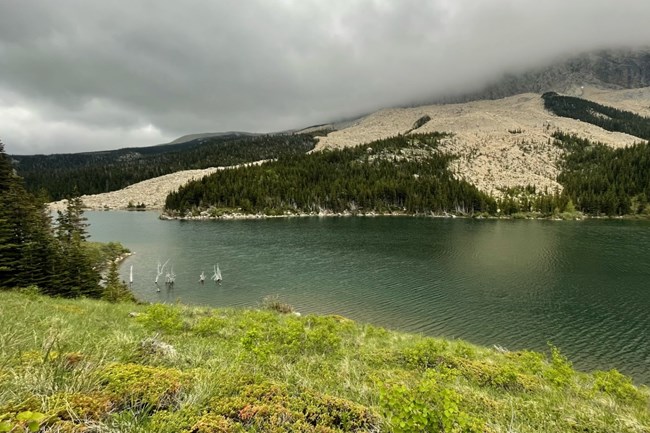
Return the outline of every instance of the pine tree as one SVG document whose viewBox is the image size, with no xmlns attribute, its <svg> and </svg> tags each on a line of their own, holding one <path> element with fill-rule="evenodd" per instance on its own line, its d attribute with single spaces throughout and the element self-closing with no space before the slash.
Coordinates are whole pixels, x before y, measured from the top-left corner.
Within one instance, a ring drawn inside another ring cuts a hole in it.
<svg viewBox="0 0 650 433">
<path fill-rule="evenodd" d="M 25 198 L 26 194 L 15 174 L 9 158 L 4 151 L 4 145 L 0 141 L 0 287 L 11 287 L 20 286 L 26 283 L 24 276 L 25 270 L 23 261 L 24 249 L 25 228 L 23 218 L 26 211 L 25 206 Z"/>
<path fill-rule="evenodd" d="M 124 282 L 120 281 L 117 264 L 115 260 L 111 260 L 106 278 L 106 284 L 102 298 L 111 302 L 135 301 L 135 299 L 131 292 Z"/>
<path fill-rule="evenodd" d="M 87 237 L 85 218 L 83 214 L 82 202 L 79 197 L 68 198 L 66 210 L 58 213 L 56 234 L 59 241 L 63 259 L 60 273 L 61 281 L 60 295 L 69 297 L 84 296 L 97 298 L 102 296 L 102 288 L 98 285 L 100 277 L 98 270 L 94 269 L 92 263 L 84 249 L 84 243 Z"/>
<path fill-rule="evenodd" d="M 65 212 L 59 214 L 56 238 L 53 232 L 49 213 L 43 203 L 26 192 L 21 178 L 16 175 L 9 158 L 4 151 L 4 146 L 0 141 L 0 287 L 23 287 L 36 284 L 43 293 L 67 297 L 78 296 L 101 297 L 103 289 L 99 285 L 99 272 L 94 269 L 89 257 L 84 248 L 84 242 L 88 238 L 81 200 L 77 197 L 71 199 Z"/>
</svg>

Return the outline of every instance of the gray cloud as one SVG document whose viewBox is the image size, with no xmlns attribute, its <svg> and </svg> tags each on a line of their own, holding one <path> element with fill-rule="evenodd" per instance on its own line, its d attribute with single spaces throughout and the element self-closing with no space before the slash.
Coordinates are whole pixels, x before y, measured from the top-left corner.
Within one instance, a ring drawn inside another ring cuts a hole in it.
<svg viewBox="0 0 650 433">
<path fill-rule="evenodd" d="M 543 2 L 528 0 L 354 0 L 299 0 L 183 1 L 152 0 L 97 2 L 82 0 L 1 0 L 0 5 L 0 136 L 10 153 L 43 153 L 92 150 L 161 143 L 187 133 L 230 130 L 273 131 L 305 126 L 461 90 L 472 90 L 510 70 L 521 70 L 565 54 L 598 48 L 650 44 L 650 3 L 633 0 L 550 0 Z"/>
</svg>

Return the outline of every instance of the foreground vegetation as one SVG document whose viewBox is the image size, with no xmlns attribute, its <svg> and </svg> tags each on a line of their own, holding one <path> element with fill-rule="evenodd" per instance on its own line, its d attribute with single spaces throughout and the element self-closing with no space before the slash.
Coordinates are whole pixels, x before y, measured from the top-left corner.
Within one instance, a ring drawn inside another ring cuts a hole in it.
<svg viewBox="0 0 650 433">
<path fill-rule="evenodd" d="M 28 425 L 43 432 L 515 432 L 646 432 L 650 430 L 649 390 L 633 386 L 628 378 L 615 371 L 588 374 L 576 372 L 558 350 L 550 346 L 549 354 L 500 351 L 474 346 L 467 343 L 403 334 L 353 322 L 338 316 L 299 316 L 268 310 L 241 310 L 161 305 L 112 304 L 86 299 L 73 300 L 46 298 L 31 292 L 0 292 L 0 315 L 4 320 L 0 332 L 0 431 L 20 431 Z"/>
</svg>

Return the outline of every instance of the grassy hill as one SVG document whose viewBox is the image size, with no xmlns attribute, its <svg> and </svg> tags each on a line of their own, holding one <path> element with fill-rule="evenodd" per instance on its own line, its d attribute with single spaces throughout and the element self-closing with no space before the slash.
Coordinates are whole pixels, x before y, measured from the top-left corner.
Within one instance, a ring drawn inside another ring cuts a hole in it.
<svg viewBox="0 0 650 433">
<path fill-rule="evenodd" d="M 301 316 L 277 313 L 285 307 L 274 300 L 261 310 L 215 309 L 177 305 L 110 304 L 98 301 L 53 299 L 26 292 L 0 292 L 0 431 L 18 431 L 30 424 L 44 432 L 381 432 L 646 432 L 650 430 L 649 391 L 632 385 L 629 379 L 615 371 L 588 374 L 575 371 L 568 360 L 553 346 L 548 354 L 487 349 L 459 341 L 450 341 L 394 332 L 335 316 Z"/>
</svg>

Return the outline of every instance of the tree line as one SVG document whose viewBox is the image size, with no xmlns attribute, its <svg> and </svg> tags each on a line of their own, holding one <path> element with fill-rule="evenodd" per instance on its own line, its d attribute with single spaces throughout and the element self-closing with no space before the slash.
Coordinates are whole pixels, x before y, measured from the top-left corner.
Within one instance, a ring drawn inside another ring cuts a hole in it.
<svg viewBox="0 0 650 433">
<path fill-rule="evenodd" d="M 572 118 L 598 126 L 609 131 L 626 133 L 646 140 L 650 140 L 650 119 L 631 112 L 618 109 L 580 98 L 560 95 L 554 92 L 547 92 L 542 95 L 545 108 L 558 116 Z"/>
<path fill-rule="evenodd" d="M 55 296 L 72 297 L 84 296 L 95 298 L 108 298 L 112 300 L 131 299 L 130 292 L 118 281 L 108 281 L 105 285 L 100 284 L 101 272 L 105 270 L 107 257 L 113 259 L 115 254 L 121 250 L 115 245 L 107 245 L 108 251 L 96 252 L 97 246 L 86 241 L 88 237 L 86 220 L 83 214 L 82 203 L 78 197 L 70 199 L 64 212 L 59 212 L 54 224 L 42 198 L 30 194 L 25 188 L 22 180 L 14 171 L 10 159 L 4 150 L 4 146 L 0 141 L 0 288 L 7 288 L 37 286 L 41 293 Z"/>
<path fill-rule="evenodd" d="M 624 148 L 612 148 L 602 143 L 596 143 L 568 134 L 557 132 L 554 136 L 557 144 L 565 149 L 566 153 L 561 165 L 561 172 L 557 179 L 564 189 L 564 194 L 571 199 L 578 209 L 585 213 L 593 215 L 614 215 L 643 214 L 649 212 L 648 199 L 650 195 L 650 146 L 648 142 L 635 144 Z"/>
<path fill-rule="evenodd" d="M 196 212 L 207 209 L 237 208 L 246 213 L 280 214 L 285 213 L 309 213 L 322 211 L 341 212 L 390 212 L 395 211 L 415 214 L 451 212 L 456 213 L 495 212 L 496 208 L 495 200 L 465 181 L 456 178 L 447 168 L 452 156 L 440 153 L 437 148 L 443 134 L 436 133 L 393 137 L 373 142 L 369 145 L 307 154 L 297 154 L 281 157 L 276 161 L 260 165 L 220 171 L 197 181 L 191 182 L 168 196 L 166 202 L 166 213 L 185 215 L 189 211 Z"/>
<path fill-rule="evenodd" d="M 97 194 L 121 189 L 137 182 L 182 170 L 234 165 L 264 159 L 272 159 L 287 155 L 307 152 L 315 147 L 315 138 L 311 135 L 291 135 L 285 134 L 252 136 L 237 134 L 198 139 L 185 143 L 97 152 L 66 154 L 19 156 L 12 156 L 17 172 L 24 178 L 26 187 L 30 192 L 43 195 L 49 200 L 59 200 L 70 196 L 76 192 L 80 194 Z"/>
<path fill-rule="evenodd" d="M 291 213 L 316 213 L 321 211 L 363 213 L 400 212 L 410 214 L 444 213 L 467 214 L 559 216 L 573 218 L 579 212 L 589 215 L 622 215 L 650 213 L 650 147 L 647 143 L 616 149 L 556 131 L 553 144 L 564 149 L 564 156 L 560 163 L 561 172 L 557 179 L 563 189 L 539 191 L 533 184 L 503 191 L 498 197 L 491 197 L 464 181 L 455 178 L 447 168 L 454 156 L 440 153 L 437 148 L 442 134 L 399 136 L 373 142 L 364 146 L 286 157 L 264 165 L 221 171 L 186 185 L 167 197 L 165 212 L 171 215 L 185 215 L 208 211 L 215 217 L 226 210 L 273 215 Z"/>
</svg>

